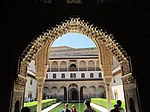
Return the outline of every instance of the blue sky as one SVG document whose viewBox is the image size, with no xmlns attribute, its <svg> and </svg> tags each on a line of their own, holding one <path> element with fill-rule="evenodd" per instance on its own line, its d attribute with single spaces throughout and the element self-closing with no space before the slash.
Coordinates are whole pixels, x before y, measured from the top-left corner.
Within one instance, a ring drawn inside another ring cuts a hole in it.
<svg viewBox="0 0 150 112">
<path fill-rule="evenodd" d="M 54 41 L 54 44 L 53 42 L 52 47 L 61 46 L 66 46 L 74 48 L 83 48 L 96 47 L 95 43 L 88 37 L 82 34 L 78 33 L 69 33 L 65 34 L 60 37 L 58 37 L 58 39 Z"/>
</svg>

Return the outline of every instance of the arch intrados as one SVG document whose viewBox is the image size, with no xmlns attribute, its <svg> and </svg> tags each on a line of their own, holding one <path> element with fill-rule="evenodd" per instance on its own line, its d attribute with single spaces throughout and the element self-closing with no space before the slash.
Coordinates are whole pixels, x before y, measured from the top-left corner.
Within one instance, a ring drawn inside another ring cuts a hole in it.
<svg viewBox="0 0 150 112">
<path fill-rule="evenodd" d="M 53 65 L 54 64 L 58 65 L 58 62 L 57 61 L 53 61 L 52 64 Z"/>
<path fill-rule="evenodd" d="M 73 91 L 77 91 L 77 89 L 75 88 L 71 88 L 70 91 L 72 92 Z"/>
<path fill-rule="evenodd" d="M 49 89 L 49 87 L 48 86 L 44 86 L 43 89 Z"/>
<path fill-rule="evenodd" d="M 93 85 L 88 88 L 92 88 L 96 89 L 97 88 Z"/>
<path fill-rule="evenodd" d="M 52 87 L 50 88 L 52 89 L 59 89 L 55 86 L 54 86 Z"/>
<path fill-rule="evenodd" d="M 86 63 L 83 59 L 82 61 L 81 59 L 80 64 L 86 64 Z"/>
<path fill-rule="evenodd" d="M 87 87 L 86 86 L 82 86 L 79 88 L 86 88 L 87 90 Z"/>
<path fill-rule="evenodd" d="M 59 63 L 61 64 L 59 65 L 65 64 L 66 66 L 67 62 L 63 61 Z"/>
<path fill-rule="evenodd" d="M 67 87 L 63 86 L 61 86 L 60 89 L 62 88 L 62 89 Z"/>
</svg>

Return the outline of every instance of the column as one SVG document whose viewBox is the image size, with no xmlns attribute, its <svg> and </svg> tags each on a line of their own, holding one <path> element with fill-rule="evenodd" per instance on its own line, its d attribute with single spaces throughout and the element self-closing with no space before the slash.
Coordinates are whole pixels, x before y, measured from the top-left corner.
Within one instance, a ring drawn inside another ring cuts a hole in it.
<svg viewBox="0 0 150 112">
<path fill-rule="evenodd" d="M 94 61 L 95 65 L 95 72 L 96 70 L 96 60 Z"/>
<path fill-rule="evenodd" d="M 51 72 L 52 66 L 52 62 L 51 60 L 49 65 L 50 69 L 50 73 Z"/>
<path fill-rule="evenodd" d="M 79 111 L 80 109 L 80 85 L 78 90 L 79 92 Z"/>
<path fill-rule="evenodd" d="M 42 91 L 44 83 L 45 78 L 43 77 L 39 77 L 41 78 L 37 77 L 37 81 L 38 91 L 38 101 L 37 108 L 37 112 L 41 112 L 42 106 Z"/>
<path fill-rule="evenodd" d="M 48 58 L 49 54 L 48 56 L 47 48 L 50 46 L 48 44 L 44 46 L 37 52 L 35 59 L 35 67 L 36 71 L 35 76 L 37 80 L 38 95 L 38 100 L 37 98 L 38 102 L 37 107 L 37 112 L 41 112 L 42 102 L 42 91 L 44 83 L 46 77 L 46 73 L 48 68 L 47 64 L 48 66 L 48 62 L 49 56 Z"/>
<path fill-rule="evenodd" d="M 78 70 L 79 72 L 80 64 L 79 66 L 80 61 L 79 60 L 77 62 L 78 66 Z"/>
<path fill-rule="evenodd" d="M 88 61 L 86 61 L 86 71 L 88 71 Z"/>
<path fill-rule="evenodd" d="M 88 90 L 88 98 L 90 97 L 89 93 L 90 95 L 89 90 L 89 89 Z M 89 85 L 88 87 L 89 88 Z"/>
<path fill-rule="evenodd" d="M 68 73 L 68 68 L 69 62 L 67 60 L 67 71 Z"/>
<path fill-rule="evenodd" d="M 60 89 L 58 90 L 58 99 L 60 99 L 60 95 L 59 94 L 60 94 Z M 60 87 L 59 87 L 60 88 Z"/>
<path fill-rule="evenodd" d="M 108 103 L 108 112 L 110 112 L 111 108 L 112 108 L 111 99 L 111 89 L 110 84 L 111 78 L 105 78 L 105 82 L 106 90 L 106 95 Z"/>
<path fill-rule="evenodd" d="M 137 112 L 142 112 L 140 111 L 141 109 L 139 103 L 138 90 L 135 80 L 135 79 L 132 74 L 133 73 L 128 73 L 130 74 L 127 74 L 123 76 L 122 75 L 122 80 L 124 89 L 124 93 L 126 105 L 126 111 L 132 111 L 130 110 L 130 106 L 129 102 L 130 98 L 133 98 L 134 104 L 134 105 L 132 109 L 135 109 L 136 111 Z"/>
<path fill-rule="evenodd" d="M 21 75 L 18 75 L 18 77 L 15 81 L 14 83 L 14 87 L 12 93 L 12 97 L 11 101 L 12 99 L 12 104 L 10 106 L 10 112 L 14 112 L 15 110 L 15 104 L 18 99 L 19 102 L 19 106 L 17 107 L 20 111 L 24 104 L 24 97 L 25 89 L 26 81 L 27 81 L 25 77 Z"/>
<path fill-rule="evenodd" d="M 60 72 L 60 61 L 58 61 L 58 72 Z"/>
<path fill-rule="evenodd" d="M 68 95 L 69 97 L 68 92 L 68 87 L 66 88 L 67 90 L 67 104 L 68 102 Z"/>
<path fill-rule="evenodd" d="M 97 89 L 96 96 L 98 99 L 98 86 L 97 84 Z"/>
</svg>

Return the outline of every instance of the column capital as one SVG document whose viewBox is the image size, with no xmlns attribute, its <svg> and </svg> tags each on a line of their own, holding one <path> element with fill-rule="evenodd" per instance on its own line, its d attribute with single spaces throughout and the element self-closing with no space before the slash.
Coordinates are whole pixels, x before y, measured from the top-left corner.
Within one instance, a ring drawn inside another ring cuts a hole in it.
<svg viewBox="0 0 150 112">
<path fill-rule="evenodd" d="M 37 81 L 37 86 L 39 87 L 43 87 L 45 79 L 45 77 L 36 77 Z"/>
<path fill-rule="evenodd" d="M 106 85 L 106 86 L 110 86 L 110 81 L 111 83 L 112 76 L 106 76 L 104 77 L 104 81 Z"/>
</svg>

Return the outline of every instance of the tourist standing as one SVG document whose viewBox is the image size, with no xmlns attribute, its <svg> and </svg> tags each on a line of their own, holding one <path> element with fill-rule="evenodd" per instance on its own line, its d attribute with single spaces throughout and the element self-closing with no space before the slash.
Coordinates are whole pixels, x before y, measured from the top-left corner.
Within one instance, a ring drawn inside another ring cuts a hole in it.
<svg viewBox="0 0 150 112">
<path fill-rule="evenodd" d="M 86 99 L 84 103 L 86 106 L 86 110 L 85 108 L 84 112 L 96 112 L 90 105 L 90 100 L 88 99 Z"/>
<path fill-rule="evenodd" d="M 65 109 L 62 110 L 62 112 L 71 112 L 68 106 L 68 103 L 65 104 Z"/>
<path fill-rule="evenodd" d="M 121 100 L 117 100 L 118 108 L 119 112 L 124 112 L 124 109 L 120 106 L 122 106 L 122 104 Z"/>
<path fill-rule="evenodd" d="M 71 112 L 78 112 L 74 104 L 73 103 L 71 110 Z"/>
<path fill-rule="evenodd" d="M 110 112 L 120 112 L 118 109 L 119 105 L 118 107 L 118 104 L 115 104 L 113 109 L 110 110 Z"/>
</svg>

